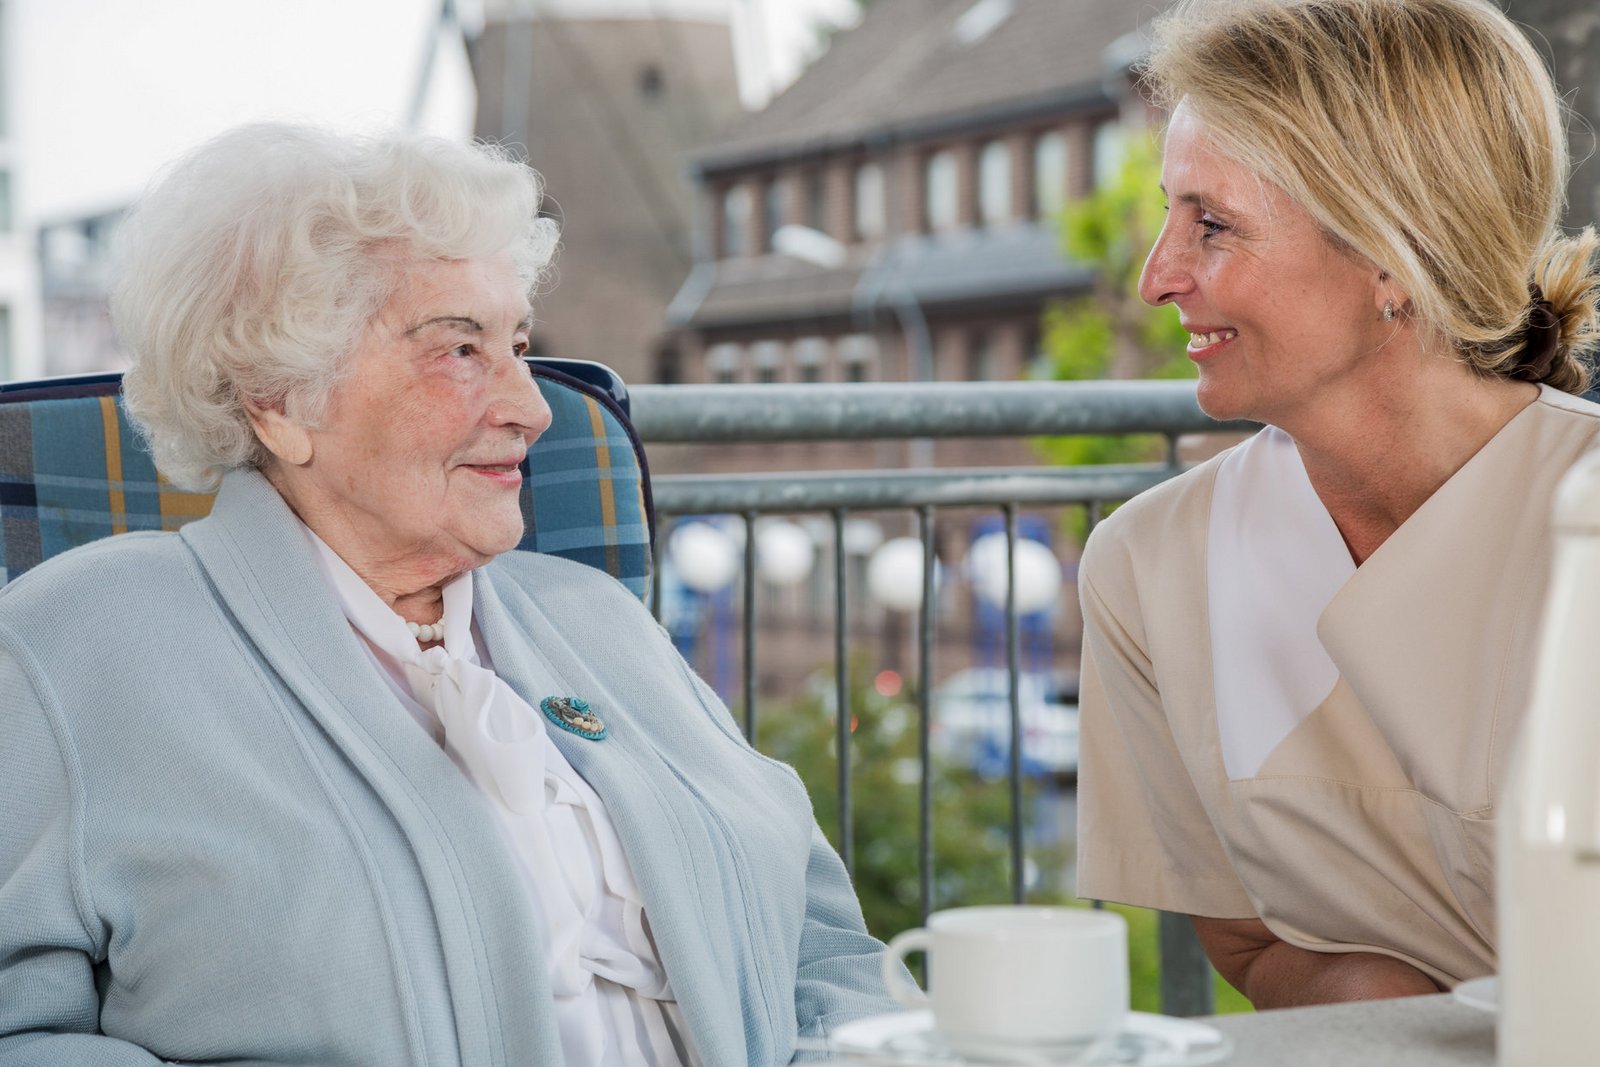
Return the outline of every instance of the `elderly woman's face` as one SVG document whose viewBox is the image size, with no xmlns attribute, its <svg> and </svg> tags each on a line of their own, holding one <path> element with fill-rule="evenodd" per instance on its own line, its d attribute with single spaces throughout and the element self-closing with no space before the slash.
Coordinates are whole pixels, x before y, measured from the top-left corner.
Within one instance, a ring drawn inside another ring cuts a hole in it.
<svg viewBox="0 0 1600 1067">
<path fill-rule="evenodd" d="M 530 328 L 530 305 L 509 253 L 475 260 L 418 262 L 407 267 L 395 293 L 367 329 L 353 357 L 353 372 L 336 389 L 322 430 L 311 431 L 311 461 L 292 469 L 288 494 L 303 520 L 370 582 L 380 574 L 385 585 L 424 584 L 483 563 L 517 544 L 524 530 L 518 498 L 521 478 L 517 467 L 530 444 L 549 424 L 550 412 L 522 360 Z"/>
<path fill-rule="evenodd" d="M 1248 417 L 1281 425 L 1317 405 L 1336 399 L 1328 390 L 1376 369 L 1376 357 L 1396 328 L 1382 320 L 1383 297 L 1378 269 L 1334 247 L 1311 216 L 1281 191 L 1240 164 L 1211 150 L 1205 123 L 1182 102 L 1173 114 L 1165 142 L 1162 187 L 1170 204 L 1165 224 L 1139 279 L 1141 295 L 1151 304 L 1175 303 L 1191 336 L 1187 351 L 1200 370 L 1199 400 L 1203 410 L 1218 418 Z"/>
</svg>

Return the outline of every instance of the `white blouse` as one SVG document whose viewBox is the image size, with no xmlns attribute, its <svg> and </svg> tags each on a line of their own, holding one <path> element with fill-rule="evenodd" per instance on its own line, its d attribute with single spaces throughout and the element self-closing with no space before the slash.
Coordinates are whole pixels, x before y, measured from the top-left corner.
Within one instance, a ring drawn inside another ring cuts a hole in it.
<svg viewBox="0 0 1600 1067">
<path fill-rule="evenodd" d="M 443 646 L 422 650 L 404 623 L 349 566 L 309 529 L 304 528 L 345 615 L 397 698 L 488 799 L 521 871 L 539 923 L 565 1058 L 569 1063 L 613 1067 L 698 1067 L 681 1014 L 656 952 L 636 881 L 602 801 L 566 760 L 548 734 L 543 716 L 495 675 L 472 618 L 472 576 L 466 573 L 444 586 Z M 566 696 L 553 673 L 544 665 L 549 695 Z"/>
<path fill-rule="evenodd" d="M 1340 674 L 1316 632 L 1321 613 L 1355 573 L 1355 564 L 1336 526 L 1312 486 L 1294 441 L 1284 432 L 1270 425 L 1227 455 L 1217 473 L 1211 510 L 1208 544 L 1209 615 L 1218 729 L 1226 774 L 1230 780 L 1252 779 L 1279 744 L 1330 695 Z"/>
</svg>

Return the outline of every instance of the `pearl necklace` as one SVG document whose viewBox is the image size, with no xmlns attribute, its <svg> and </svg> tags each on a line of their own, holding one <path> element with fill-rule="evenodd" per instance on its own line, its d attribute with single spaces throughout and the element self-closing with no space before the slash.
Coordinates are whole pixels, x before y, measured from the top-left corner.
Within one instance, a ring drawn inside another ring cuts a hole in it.
<svg viewBox="0 0 1600 1067">
<path fill-rule="evenodd" d="M 443 640 L 445 629 L 442 618 L 437 624 L 418 624 L 407 620 L 406 624 L 407 628 L 413 637 L 421 643 L 426 644 Z"/>
</svg>

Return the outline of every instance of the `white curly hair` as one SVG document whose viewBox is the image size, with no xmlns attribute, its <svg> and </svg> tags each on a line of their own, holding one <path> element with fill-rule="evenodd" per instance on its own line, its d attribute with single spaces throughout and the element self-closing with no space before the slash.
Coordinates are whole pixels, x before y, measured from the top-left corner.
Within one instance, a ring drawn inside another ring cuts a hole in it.
<svg viewBox="0 0 1600 1067">
<path fill-rule="evenodd" d="M 258 123 L 223 133 L 165 170 L 121 225 L 111 304 L 113 321 L 132 361 L 123 385 L 128 410 L 143 433 L 161 473 L 178 487 L 208 491 L 228 468 L 262 465 L 267 455 L 251 428 L 244 402 L 278 407 L 302 424 L 317 426 L 365 328 L 390 297 L 407 264 L 430 259 L 467 259 L 509 250 L 531 297 L 547 270 L 559 240 L 555 222 L 539 215 L 541 184 L 537 174 L 502 148 L 409 133 L 356 137 L 305 126 Z"/>
</svg>

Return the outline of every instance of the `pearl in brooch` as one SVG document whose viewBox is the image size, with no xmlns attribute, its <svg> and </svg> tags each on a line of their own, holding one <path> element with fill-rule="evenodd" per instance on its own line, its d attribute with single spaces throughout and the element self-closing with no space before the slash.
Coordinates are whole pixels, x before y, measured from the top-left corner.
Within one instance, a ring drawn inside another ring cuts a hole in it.
<svg viewBox="0 0 1600 1067">
<path fill-rule="evenodd" d="M 425 644 L 443 640 L 444 634 L 443 620 L 434 624 L 419 624 L 407 621 L 406 626 L 413 637 L 421 643 Z"/>
</svg>

